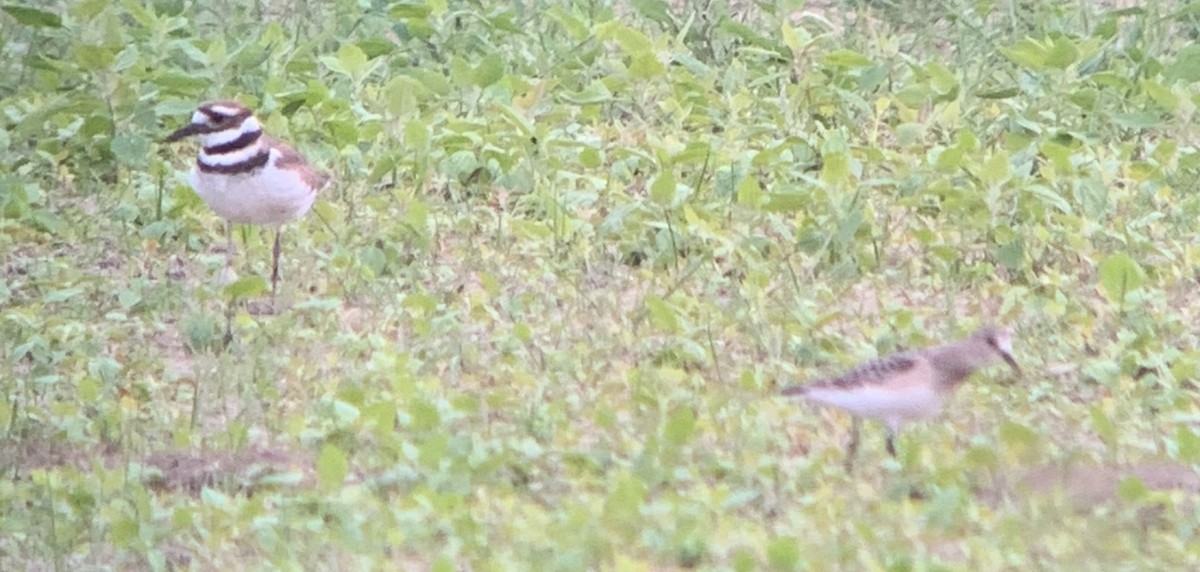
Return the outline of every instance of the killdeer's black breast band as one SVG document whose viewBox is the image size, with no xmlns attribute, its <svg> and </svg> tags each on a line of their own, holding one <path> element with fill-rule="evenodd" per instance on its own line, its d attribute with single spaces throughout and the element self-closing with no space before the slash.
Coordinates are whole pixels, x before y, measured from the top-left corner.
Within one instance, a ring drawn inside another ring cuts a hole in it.
<svg viewBox="0 0 1200 572">
<path fill-rule="evenodd" d="M 226 165 L 224 164 L 209 164 L 198 158 L 197 163 L 198 169 L 204 173 L 233 174 L 245 174 L 264 167 L 268 162 L 270 157 L 269 150 L 264 148 L 257 154 L 243 161 Z"/>
<path fill-rule="evenodd" d="M 225 154 L 241 150 L 251 145 L 259 139 L 262 135 L 261 129 L 244 133 L 234 140 L 221 144 L 203 148 L 204 152 L 209 155 L 216 155 Z"/>
</svg>

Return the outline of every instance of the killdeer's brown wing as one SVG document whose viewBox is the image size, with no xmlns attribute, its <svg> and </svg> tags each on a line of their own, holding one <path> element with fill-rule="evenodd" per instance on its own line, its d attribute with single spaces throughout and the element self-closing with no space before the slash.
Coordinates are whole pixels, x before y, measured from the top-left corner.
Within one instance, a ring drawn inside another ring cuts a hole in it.
<svg viewBox="0 0 1200 572">
<path fill-rule="evenodd" d="M 321 190 L 330 180 L 330 174 L 318 170 L 299 152 L 289 145 L 269 136 L 263 135 L 268 145 L 278 150 L 280 155 L 275 164 L 276 168 L 291 170 L 299 174 L 303 181 L 316 192 Z"/>
<path fill-rule="evenodd" d="M 866 386 L 879 384 L 896 378 L 916 368 L 919 363 L 919 358 L 915 353 L 905 352 L 865 363 L 838 377 L 824 380 L 820 380 L 807 384 L 788 387 L 781 391 L 784 396 L 793 396 L 802 395 L 812 389 L 826 389 L 851 390 Z"/>
</svg>

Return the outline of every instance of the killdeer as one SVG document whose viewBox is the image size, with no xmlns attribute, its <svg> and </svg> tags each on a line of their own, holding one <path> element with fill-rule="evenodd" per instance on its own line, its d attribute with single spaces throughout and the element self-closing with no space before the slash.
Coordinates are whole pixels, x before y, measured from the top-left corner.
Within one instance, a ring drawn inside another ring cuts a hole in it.
<svg viewBox="0 0 1200 572">
<path fill-rule="evenodd" d="M 203 103 L 193 114 L 189 123 L 166 137 L 164 142 L 174 142 L 189 136 L 198 136 L 202 145 L 197 159 L 189 175 L 189 183 L 211 209 L 226 221 L 227 251 L 227 271 L 231 267 L 233 250 L 232 223 L 275 226 L 271 283 L 273 296 L 279 280 L 280 230 L 282 225 L 303 215 L 311 208 L 319 191 L 330 182 L 329 175 L 317 170 L 299 153 L 291 147 L 264 134 L 260 123 L 248 107 L 233 101 L 221 100 Z"/>
<path fill-rule="evenodd" d="M 1012 332 L 1006 328 L 987 326 L 978 330 L 965 340 L 912 352 L 901 353 L 866 363 L 838 377 L 783 389 L 783 396 L 797 397 L 843 409 L 855 416 L 851 440 L 847 449 L 846 468 L 850 469 L 858 444 L 859 418 L 881 420 L 887 428 L 887 451 L 895 457 L 894 438 L 903 423 L 937 416 L 946 400 L 958 386 L 978 369 L 1002 360 L 1020 374 L 1020 369 L 1012 355 Z"/>
</svg>

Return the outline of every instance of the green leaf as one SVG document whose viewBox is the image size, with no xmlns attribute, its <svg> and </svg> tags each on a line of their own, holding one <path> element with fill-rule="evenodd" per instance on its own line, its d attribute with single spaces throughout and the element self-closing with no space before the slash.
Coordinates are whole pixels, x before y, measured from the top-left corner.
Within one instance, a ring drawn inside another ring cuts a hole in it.
<svg viewBox="0 0 1200 572">
<path fill-rule="evenodd" d="M 127 166 L 138 167 L 146 164 L 150 153 L 151 140 L 141 134 L 119 133 L 113 139 L 110 144 L 110 149 L 118 161 Z"/>
<path fill-rule="evenodd" d="M 872 60 L 857 52 L 845 49 L 841 49 L 828 53 L 822 58 L 822 62 L 826 65 L 845 68 L 858 68 L 873 66 Z"/>
<path fill-rule="evenodd" d="M 1079 50 L 1075 43 L 1065 36 L 1061 36 L 1052 40 L 1044 61 L 1047 66 L 1058 69 L 1065 69 L 1075 62 L 1079 56 Z"/>
<path fill-rule="evenodd" d="M 1093 405 L 1089 411 L 1093 427 L 1097 434 L 1103 442 L 1111 448 L 1116 444 L 1118 432 L 1115 424 L 1099 405 Z"/>
<path fill-rule="evenodd" d="M 754 176 L 748 175 L 742 179 L 737 188 L 737 200 L 739 204 L 754 208 L 760 208 L 764 203 L 765 195 L 760 186 L 757 180 Z"/>
<path fill-rule="evenodd" d="M 601 37 L 614 40 L 626 55 L 637 56 L 650 52 L 654 46 L 647 36 L 641 32 L 614 21 L 601 26 L 598 32 Z"/>
<path fill-rule="evenodd" d="M 996 258 L 1003 266 L 1011 270 L 1019 270 L 1024 266 L 1025 256 L 1024 239 L 1019 237 L 1018 238 L 996 249 Z"/>
<path fill-rule="evenodd" d="M 1028 69 L 1039 71 L 1046 68 L 1046 61 L 1048 56 L 1046 47 L 1032 39 L 1027 38 L 1018 42 L 1013 47 L 1003 47 L 999 48 L 1000 53 L 1015 63 Z"/>
<path fill-rule="evenodd" d="M 1160 113 L 1146 111 L 1138 112 L 1123 113 L 1115 112 L 1109 113 L 1110 120 L 1117 126 L 1128 129 L 1141 130 L 1159 126 L 1162 122 Z"/>
<path fill-rule="evenodd" d="M 664 431 L 664 437 L 666 442 L 676 447 L 682 446 L 690 439 L 694 432 L 696 419 L 694 413 L 691 408 L 685 407 L 681 407 L 673 411 L 667 421 Z"/>
<path fill-rule="evenodd" d="M 1174 62 L 1166 68 L 1164 75 L 1170 79 L 1190 83 L 1200 81 L 1200 45 L 1193 43 L 1179 50 Z"/>
<path fill-rule="evenodd" d="M 999 438 L 1001 442 L 1005 447 L 1019 450 L 1029 450 L 1036 446 L 1041 437 L 1034 431 L 1026 426 L 1016 422 L 1010 421 L 1006 421 L 1001 424 L 999 431 Z"/>
<path fill-rule="evenodd" d="M 401 20 L 413 18 L 417 18 L 421 19 L 426 18 L 430 15 L 431 11 L 430 7 L 425 3 L 396 2 L 388 10 L 388 17 L 394 20 Z"/>
<path fill-rule="evenodd" d="M 976 93 L 976 97 L 983 99 L 1007 99 L 1018 96 L 1021 92 L 1019 88 L 1015 87 L 1008 87 L 1004 88 L 999 88 Z"/>
<path fill-rule="evenodd" d="M 352 76 L 361 74 L 368 67 L 368 58 L 363 50 L 353 43 L 345 43 L 340 46 L 337 52 L 337 59 L 339 70 L 347 74 Z"/>
<path fill-rule="evenodd" d="M 1126 295 L 1130 292 L 1139 288 L 1143 281 L 1142 270 L 1135 260 L 1125 253 L 1117 253 L 1107 257 L 1100 262 L 1098 270 L 1101 285 L 1105 293 L 1112 302 L 1119 304 L 1123 303 Z"/>
<path fill-rule="evenodd" d="M 430 133 L 428 124 L 422 120 L 413 119 L 406 123 L 404 127 L 404 143 L 406 148 L 415 151 L 424 151 L 428 149 L 430 144 Z"/>
<path fill-rule="evenodd" d="M 19 23 L 26 26 L 37 27 L 62 28 L 62 21 L 60 16 L 54 13 L 25 6 L 13 5 L 9 4 L 2 7 L 1 9 L 12 17 Z"/>
<path fill-rule="evenodd" d="M 772 212 L 782 212 L 786 213 L 802 211 L 810 206 L 812 198 L 810 194 L 806 193 L 792 192 L 781 192 L 777 193 L 770 193 L 767 197 L 767 203 L 763 209 Z"/>
<path fill-rule="evenodd" d="M 652 199 L 661 206 L 668 207 L 672 204 L 675 198 L 677 185 L 673 173 L 669 170 L 665 170 L 659 174 L 651 184 L 650 193 Z"/>
<path fill-rule="evenodd" d="M 472 70 L 472 74 L 475 85 L 481 87 L 487 87 L 497 82 L 503 77 L 504 71 L 504 62 L 499 54 L 493 52 L 484 57 L 476 67 Z"/>
<path fill-rule="evenodd" d="M 321 483 L 329 487 L 339 486 L 343 483 L 349 471 L 349 464 L 346 454 L 339 448 L 331 444 L 326 444 L 322 449 L 316 462 L 316 466 L 318 477 Z"/>
<path fill-rule="evenodd" d="M 1190 464 L 1194 464 L 1200 460 L 1200 436 L 1188 426 L 1182 424 L 1177 427 L 1176 434 L 1174 439 L 1176 448 L 1175 456 L 1179 461 Z"/>
<path fill-rule="evenodd" d="M 264 294 L 268 291 L 268 285 L 265 279 L 259 276 L 250 276 L 236 280 L 224 288 L 224 296 L 231 301 L 241 300 Z"/>
<path fill-rule="evenodd" d="M 660 24 L 667 24 L 672 21 L 667 3 L 662 0 L 630 0 L 630 4 L 641 16 Z"/>
<path fill-rule="evenodd" d="M 781 23 L 781 35 L 785 45 L 797 56 L 801 54 L 805 48 L 811 43 L 812 39 L 811 35 L 802 27 L 797 29 L 790 26 L 786 20 Z"/>
<path fill-rule="evenodd" d="M 654 296 L 647 296 L 645 303 L 649 315 L 650 323 L 658 328 L 668 332 L 677 332 L 680 328 L 679 319 L 676 310 L 661 298 Z"/>
<path fill-rule="evenodd" d="M 1150 493 L 1150 491 L 1144 482 L 1139 478 L 1135 476 L 1129 476 L 1122 480 L 1117 486 L 1117 496 L 1123 501 L 1127 503 L 1137 503 L 1143 501 Z"/>
<path fill-rule="evenodd" d="M 1006 181 L 1010 178 L 1011 174 L 1010 160 L 1008 154 L 1002 149 L 997 149 L 984 163 L 979 175 L 982 180 L 989 185 L 997 185 Z"/>
<path fill-rule="evenodd" d="M 798 542 L 795 538 L 785 536 L 770 540 L 767 546 L 767 560 L 769 567 L 773 570 L 794 570 L 798 568 L 800 561 L 801 553 L 801 549 Z"/>
<path fill-rule="evenodd" d="M 205 53 L 205 60 L 208 65 L 217 68 L 224 67 L 227 62 L 228 57 L 226 41 L 223 36 L 218 36 L 209 44 L 208 49 Z"/>
<path fill-rule="evenodd" d="M 639 529 L 639 523 L 641 519 L 641 507 L 647 491 L 644 483 L 631 474 L 626 473 L 615 478 L 617 483 L 605 501 L 603 512 L 603 518 L 612 531 L 630 534 Z"/>
<path fill-rule="evenodd" d="M 1142 87 L 1145 92 L 1160 108 L 1169 113 L 1174 113 L 1178 110 L 1180 103 L 1179 97 L 1169 88 L 1159 83 L 1149 79 L 1142 80 Z"/>
</svg>

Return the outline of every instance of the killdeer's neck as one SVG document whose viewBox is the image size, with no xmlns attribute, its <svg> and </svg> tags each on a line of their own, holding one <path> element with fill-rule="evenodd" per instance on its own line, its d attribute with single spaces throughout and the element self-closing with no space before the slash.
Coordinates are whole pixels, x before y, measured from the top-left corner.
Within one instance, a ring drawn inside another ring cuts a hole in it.
<svg viewBox="0 0 1200 572">
<path fill-rule="evenodd" d="M 261 126 L 255 116 L 249 115 L 237 124 L 221 130 L 201 134 L 200 139 L 202 147 L 197 160 L 198 169 L 203 173 L 243 174 L 252 172 L 265 166 L 270 159 L 270 149 L 265 143 Z"/>
</svg>

